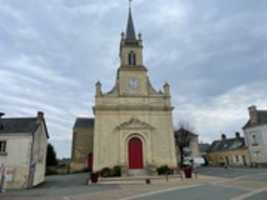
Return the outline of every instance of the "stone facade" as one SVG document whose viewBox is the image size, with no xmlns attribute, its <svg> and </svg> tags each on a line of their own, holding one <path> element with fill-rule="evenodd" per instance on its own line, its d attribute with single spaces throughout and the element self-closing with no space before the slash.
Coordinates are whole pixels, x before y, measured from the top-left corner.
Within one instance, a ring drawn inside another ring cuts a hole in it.
<svg viewBox="0 0 267 200">
<path fill-rule="evenodd" d="M 143 44 L 140 33 L 137 40 L 134 31 L 131 12 L 130 11 L 128 20 L 127 35 L 122 34 L 120 49 L 120 54 L 121 64 L 118 69 L 115 84 L 112 90 L 106 93 L 102 92 L 100 81 L 96 85 L 96 92 L 94 112 L 95 116 L 94 145 L 94 155 L 93 170 L 98 171 L 106 167 L 112 167 L 118 165 L 126 169 L 126 175 L 130 168 L 129 164 L 130 160 L 129 147 L 129 143 L 132 138 L 136 138 L 142 142 L 142 153 L 144 166 L 144 170 L 165 165 L 172 167 L 176 167 L 177 163 L 175 154 L 174 133 L 172 121 L 172 112 L 173 108 L 171 104 L 170 87 L 166 82 L 163 87 L 163 91 L 156 91 L 152 86 L 148 76 L 147 69 L 143 64 Z"/>
<path fill-rule="evenodd" d="M 73 135 L 72 152 L 70 168 L 71 172 L 79 172 L 88 169 L 88 162 L 89 156 L 93 154 L 93 144 L 94 124 L 94 119 L 90 118 L 78 118 L 75 123 L 73 130 Z"/>
<path fill-rule="evenodd" d="M 4 189 L 12 189 L 29 188 L 37 185 L 41 183 L 45 180 L 45 174 L 46 158 L 47 144 L 48 134 L 44 118 L 42 112 L 39 112 L 37 117 L 33 118 L 6 118 L 0 119 L 0 143 L 5 143 L 5 148 L 0 150 L 0 173 L 3 179 L 4 174 Z"/>
<path fill-rule="evenodd" d="M 183 128 L 180 128 L 174 132 L 175 138 L 176 147 L 177 155 L 177 160 L 180 165 L 181 163 L 180 148 L 183 147 L 183 148 L 185 152 L 183 156 L 186 157 L 192 157 L 190 158 L 199 157 L 200 155 L 199 144 L 198 135 L 194 133 L 193 132 Z M 180 145 L 181 147 L 179 147 Z"/>
<path fill-rule="evenodd" d="M 244 138 L 240 137 L 239 133 L 236 133 L 236 137 L 227 139 L 225 135 L 222 135 L 222 139 L 221 140 L 217 140 L 213 142 L 208 152 L 207 157 L 209 165 L 214 166 L 224 166 L 247 167 L 251 165 L 250 158 L 247 146 L 245 144 Z"/>
<path fill-rule="evenodd" d="M 263 110 L 257 110 L 256 106 L 253 106 L 249 107 L 249 119 L 245 126 L 243 128 L 246 143 L 248 147 L 252 164 L 254 166 L 267 166 L 267 111 Z"/>
</svg>

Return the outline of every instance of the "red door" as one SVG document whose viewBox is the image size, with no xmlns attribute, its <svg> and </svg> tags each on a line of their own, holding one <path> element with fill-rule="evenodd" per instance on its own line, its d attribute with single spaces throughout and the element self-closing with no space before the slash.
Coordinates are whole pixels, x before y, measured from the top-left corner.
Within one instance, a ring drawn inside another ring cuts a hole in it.
<svg viewBox="0 0 267 200">
<path fill-rule="evenodd" d="M 128 144 L 128 152 L 129 168 L 132 169 L 142 169 L 143 167 L 143 148 L 142 141 L 138 138 L 131 138 Z"/>
</svg>

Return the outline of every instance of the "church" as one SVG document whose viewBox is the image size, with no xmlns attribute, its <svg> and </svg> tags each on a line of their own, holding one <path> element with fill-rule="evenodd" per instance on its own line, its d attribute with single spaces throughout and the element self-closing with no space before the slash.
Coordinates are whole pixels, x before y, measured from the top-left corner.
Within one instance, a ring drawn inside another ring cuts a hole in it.
<svg viewBox="0 0 267 200">
<path fill-rule="evenodd" d="M 148 69 L 143 62 L 143 43 L 141 34 L 136 35 L 130 6 L 129 11 L 126 32 L 121 34 L 121 38 L 119 51 L 120 61 L 120 65 L 117 70 L 114 86 L 110 91 L 103 91 L 101 82 L 97 82 L 95 88 L 95 104 L 93 108 L 95 118 L 77 118 L 73 130 L 73 137 L 71 167 L 71 171 L 79 171 L 87 167 L 94 172 L 100 171 L 104 168 L 108 167 L 121 166 L 124 175 L 139 175 L 152 174 L 155 169 L 163 165 L 167 165 L 173 168 L 177 167 L 177 160 L 175 147 L 174 134 L 172 115 L 173 108 L 171 102 L 170 84 L 164 83 L 162 90 L 156 90 L 151 83 L 148 74 Z"/>
</svg>

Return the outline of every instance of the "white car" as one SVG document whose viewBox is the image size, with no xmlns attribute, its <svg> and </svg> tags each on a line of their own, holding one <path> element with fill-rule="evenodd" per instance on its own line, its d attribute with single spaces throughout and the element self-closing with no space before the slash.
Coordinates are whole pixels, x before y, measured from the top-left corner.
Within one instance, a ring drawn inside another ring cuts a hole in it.
<svg viewBox="0 0 267 200">
<path fill-rule="evenodd" d="M 199 167 L 205 164 L 205 162 L 204 158 L 200 157 L 193 157 L 187 156 L 189 157 L 185 157 L 184 160 L 184 165 L 190 165 L 192 166 L 193 164 L 193 168 Z"/>
</svg>

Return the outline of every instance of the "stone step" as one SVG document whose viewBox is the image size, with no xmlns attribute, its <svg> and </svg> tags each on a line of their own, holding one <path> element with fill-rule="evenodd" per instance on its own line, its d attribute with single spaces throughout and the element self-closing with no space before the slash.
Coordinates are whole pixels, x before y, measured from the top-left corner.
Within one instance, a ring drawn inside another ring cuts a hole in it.
<svg viewBox="0 0 267 200">
<path fill-rule="evenodd" d="M 132 169 L 130 170 L 129 168 L 128 172 L 128 176 L 146 176 L 147 175 L 147 171 L 144 169 Z"/>
<path fill-rule="evenodd" d="M 145 183 L 146 179 L 150 179 L 152 182 L 155 181 L 166 181 L 167 179 L 167 177 L 165 176 L 129 176 L 127 177 L 111 177 L 105 178 L 101 177 L 99 180 L 99 182 L 105 184 L 128 183 Z M 169 175 L 168 178 L 168 180 L 181 179 L 183 178 L 179 175 Z"/>
</svg>

